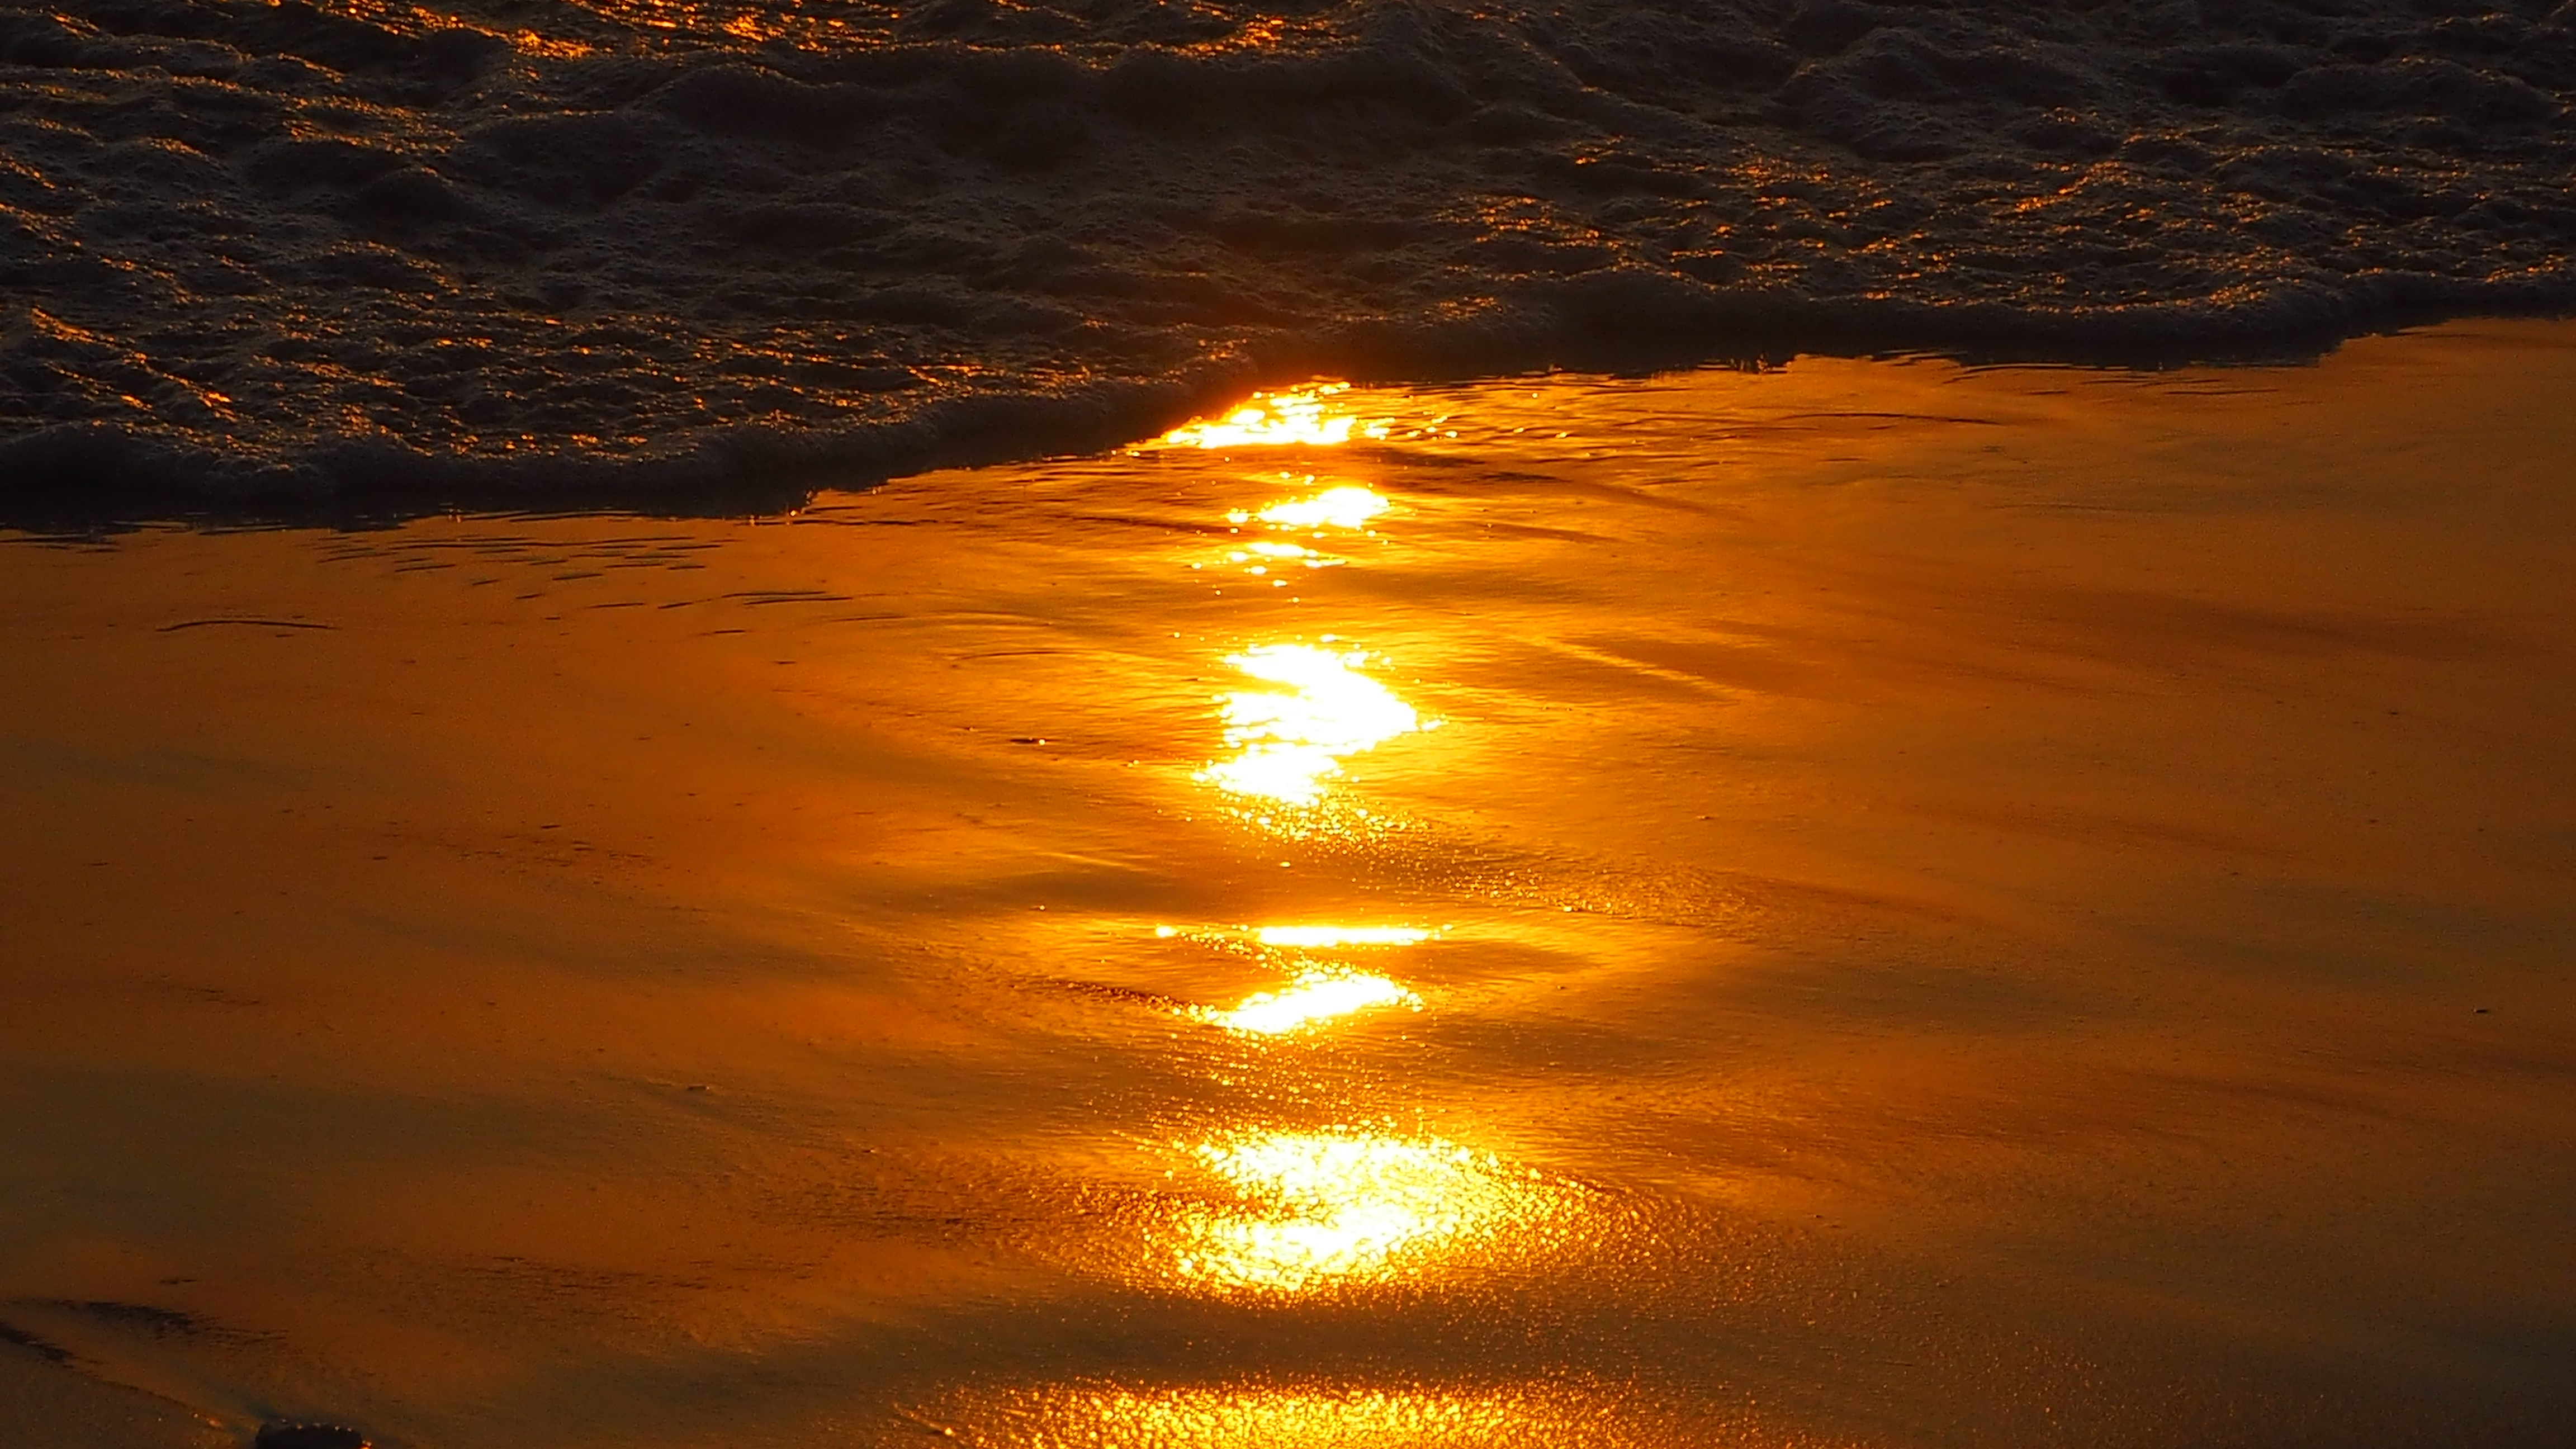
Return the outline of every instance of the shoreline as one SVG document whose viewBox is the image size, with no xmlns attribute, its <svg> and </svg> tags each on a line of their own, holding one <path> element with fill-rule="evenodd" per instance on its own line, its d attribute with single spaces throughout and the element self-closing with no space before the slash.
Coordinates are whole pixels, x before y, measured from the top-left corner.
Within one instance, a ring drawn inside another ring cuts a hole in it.
<svg viewBox="0 0 2576 1449">
<path fill-rule="evenodd" d="M 2576 302 L 2556 289 L 2524 306 L 2390 306 L 2300 329 L 2217 329 L 2214 338 L 2128 349 L 1997 345 L 1936 322 L 1913 336 L 1876 322 L 1849 327 L 1875 340 L 1834 346 L 1832 327 L 1781 330 L 1801 343 L 1740 343 L 1718 350 L 1679 336 L 1689 323 L 1661 313 L 1660 324 L 1509 345 L 1467 347 L 1436 337 L 1415 348 L 1331 346 L 1284 360 L 1233 360 L 1198 378 L 1113 381 L 1091 396 L 993 394 L 952 400 L 938 416 L 877 423 L 855 434 L 784 436 L 757 430 L 718 436 L 685 457 L 585 464 L 556 454 L 529 458 L 433 457 L 359 444 L 325 461 L 245 463 L 99 427 L 58 429 L 0 439 L 0 468 L 18 481 L 0 497 L 0 529 L 71 536 L 165 523 L 191 526 L 374 527 L 442 514 L 632 514 L 640 517 L 713 518 L 789 514 L 826 492 L 860 490 L 924 473 L 1005 466 L 1119 451 L 1247 395 L 1332 378 L 1370 387 L 1504 385 L 1518 379 L 1583 374 L 1636 376 L 1707 369 L 1769 371 L 1801 360 L 1950 362 L 1966 367 L 2053 367 L 2115 373 L 2314 365 L 2353 345 L 2420 332 L 2491 325 L 2576 326 Z M 558 474 L 533 482 L 512 473 Z"/>
<path fill-rule="evenodd" d="M 2307 351 L 2410 316 L 2575 305 L 2576 15 L 2531 2 L 2455 14 L 2394 0 L 2304 8 L 2053 7 L 1985 0 L 1929 8 L 1840 0 L 1509 0 L 1468 8 L 1360 0 L 1281 15 L 1240 3 L 1050 13 L 986 1 L 847 0 L 825 15 L 734 0 L 709 8 L 450 0 L 396 12 L 351 0 L 237 13 L 225 0 L 160 0 L 122 20 L 28 11 L 10 20 L 0 72 L 0 274 L 29 304 L 0 322 L 0 477 L 15 489 L 151 488 L 172 497 L 581 495 L 776 487 L 1110 445 L 1230 394 L 1319 374 L 1407 380 L 1888 349 L 2099 362 Z"/>
</svg>

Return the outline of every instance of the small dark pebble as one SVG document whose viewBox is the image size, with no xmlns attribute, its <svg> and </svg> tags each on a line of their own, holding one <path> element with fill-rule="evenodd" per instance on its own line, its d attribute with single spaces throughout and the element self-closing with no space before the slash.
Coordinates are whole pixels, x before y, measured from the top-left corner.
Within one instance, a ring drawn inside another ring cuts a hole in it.
<svg viewBox="0 0 2576 1449">
<path fill-rule="evenodd" d="M 262 1427 L 256 1436 L 254 1449 L 370 1449 L 369 1440 L 357 1430 L 337 1425 L 272 1423 Z"/>
<path fill-rule="evenodd" d="M 2480 1007 L 2474 1009 L 2474 1014 L 2489 1014 L 2489 1008 Z"/>
</svg>

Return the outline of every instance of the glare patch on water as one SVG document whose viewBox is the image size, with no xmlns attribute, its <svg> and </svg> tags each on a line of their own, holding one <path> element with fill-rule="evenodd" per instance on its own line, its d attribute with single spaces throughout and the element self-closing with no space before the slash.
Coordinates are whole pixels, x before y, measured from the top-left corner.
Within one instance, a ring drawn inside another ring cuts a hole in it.
<svg viewBox="0 0 2576 1449">
<path fill-rule="evenodd" d="M 1192 1008 L 1190 1014 L 1206 1022 L 1238 1032 L 1269 1035 L 1291 1033 L 1373 1008 L 1399 1006 L 1422 1010 L 1420 995 L 1385 977 L 1316 967 L 1301 971 L 1292 984 L 1280 990 L 1255 993 L 1231 1009 Z"/>
<path fill-rule="evenodd" d="M 1333 400 L 1350 389 L 1347 383 L 1325 383 L 1274 392 L 1256 392 L 1242 405 L 1218 418 L 1191 422 L 1169 432 L 1161 439 L 1166 445 L 1212 449 L 1246 446 L 1338 446 L 1358 438 L 1377 439 L 1387 436 L 1392 427 L 1383 421 L 1366 421 L 1339 408 Z"/>
<path fill-rule="evenodd" d="M 1325 540 L 1330 530 L 1375 534 L 1367 525 L 1390 506 L 1385 499 L 1367 487 L 1352 484 L 1335 486 L 1308 496 L 1283 500 L 1257 511 L 1239 508 L 1224 515 L 1237 533 L 1256 521 L 1275 532 L 1305 532 L 1311 540 Z M 1225 561 L 1256 577 L 1291 565 L 1310 570 L 1342 567 L 1351 560 L 1309 543 L 1291 542 L 1274 537 L 1240 541 L 1225 551 Z M 1282 481 L 1297 482 L 1293 474 L 1281 473 Z M 1302 481 L 1310 487 L 1316 479 L 1309 473 Z"/>
<path fill-rule="evenodd" d="M 1356 531 L 1363 530 L 1390 506 L 1385 498 L 1363 485 L 1337 485 L 1308 497 L 1277 502 L 1257 511 L 1240 511 L 1227 514 L 1229 522 L 1240 524 L 1254 521 L 1280 528 L 1303 529 L 1337 528 Z"/>
<path fill-rule="evenodd" d="M 1534 1171 L 1512 1167 L 1495 1156 L 1435 1138 L 1406 1139 L 1361 1130 L 1318 1133 L 1259 1133 L 1187 1147 L 1197 1166 L 1232 1190 L 1238 1202 L 1191 1213 L 1181 1224 L 1171 1268 L 1185 1282 L 1209 1289 L 1294 1293 L 1342 1282 L 1388 1281 L 1412 1275 L 1440 1253 L 1529 1228 L 1563 1211 L 1562 1194 Z"/>
<path fill-rule="evenodd" d="M 1399 947 L 1416 945 L 1445 935 L 1452 927 L 1362 926 L 1327 924 L 1206 926 L 1186 928 L 1170 924 L 1157 924 L 1151 929 L 1158 940 L 1185 938 L 1208 945 L 1227 948 L 1258 947 L 1281 951 L 1312 951 L 1359 947 Z"/>
<path fill-rule="evenodd" d="M 1431 728 L 1410 706 L 1360 669 L 1371 656 L 1310 645 L 1274 644 L 1254 647 L 1226 659 L 1235 670 L 1281 689 L 1232 691 L 1218 698 L 1226 746 L 1236 753 L 1201 769 L 1194 777 L 1227 792 L 1295 806 L 1313 805 L 1323 794 L 1323 782 L 1341 773 L 1341 760 L 1398 736 Z"/>
<path fill-rule="evenodd" d="M 1311 949 L 1325 949 L 1349 946 L 1403 946 L 1417 944 L 1431 937 L 1433 933 L 1426 929 L 1406 927 L 1367 927 L 1328 925 L 1302 925 L 1298 926 L 1263 926 L 1255 932 L 1256 939 L 1265 946 Z"/>
<path fill-rule="evenodd" d="M 1344 566 L 1349 561 L 1301 545 L 1260 540 L 1227 552 L 1226 562 L 1242 567 L 1244 573 L 1256 576 L 1266 575 L 1273 566 L 1284 567 L 1295 565 L 1311 570 Z"/>
<path fill-rule="evenodd" d="M 1599 1449 L 1636 1444 L 1629 1415 L 1614 1413 L 1594 1394 L 1575 1395 L 1539 1385 L 1446 1389 L 1434 1386 L 1339 1387 L 1258 1383 L 1139 1388 L 1082 1383 L 1006 1392 L 963 1405 L 966 1417 L 996 1419 L 1010 1442 L 1059 1449 L 1496 1449 L 1500 1446 L 1545 1445 L 1552 1449 Z"/>
</svg>

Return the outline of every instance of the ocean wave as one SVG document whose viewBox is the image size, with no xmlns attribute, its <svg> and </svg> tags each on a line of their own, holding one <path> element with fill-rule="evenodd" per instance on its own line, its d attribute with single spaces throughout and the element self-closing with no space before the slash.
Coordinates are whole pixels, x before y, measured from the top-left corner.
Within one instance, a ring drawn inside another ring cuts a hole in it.
<svg viewBox="0 0 2576 1449">
<path fill-rule="evenodd" d="M 2177 356 L 2325 340 L 2400 314 L 2568 307 L 2576 229 L 2576 4 L 2473 5 L 2432 0 L 2105 0 L 2101 4 L 1598 0 L 1466 6 L 1403 0 L 1257 6 L 1124 0 L 729 4 L 714 0 L 490 0 L 397 7 L 374 0 L 102 0 L 0 15 L 0 495 L 226 497 L 669 492 L 840 477 L 1119 441 L 1252 382 L 1299 373 L 1451 373 L 1636 356 L 1675 361 L 1802 349 L 1954 348 L 2054 357 Z"/>
</svg>

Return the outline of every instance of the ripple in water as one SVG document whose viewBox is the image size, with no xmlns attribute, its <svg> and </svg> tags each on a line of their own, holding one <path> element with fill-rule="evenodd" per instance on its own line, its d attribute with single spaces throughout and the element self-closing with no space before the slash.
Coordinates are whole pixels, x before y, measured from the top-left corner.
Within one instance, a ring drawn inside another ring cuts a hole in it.
<svg viewBox="0 0 2576 1449">
<path fill-rule="evenodd" d="M 542 489 L 598 496 L 761 486 L 1139 438 L 1264 375 L 1512 368 L 1596 356 L 1752 356 L 1768 348 L 1945 345 L 2053 356 L 2271 346 L 2351 329 L 2396 310 L 2562 306 L 2573 293 L 2576 17 L 2538 3 L 2451 15 L 2392 0 L 2334 6 L 1971 3 L 1931 7 L 1608 0 L 1454 8 L 1372 0 L 1284 14 L 1235 4 L 512 3 L 454 0 L 396 9 L 344 0 L 244 8 L 212 0 L 137 0 L 114 11 L 0 9 L 0 273 L 17 309 L 0 332 L 0 476 L 18 491 L 451 497 Z M 1290 402 L 1211 422 L 1201 441 L 1319 443 Z"/>
</svg>

